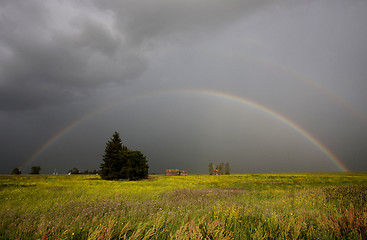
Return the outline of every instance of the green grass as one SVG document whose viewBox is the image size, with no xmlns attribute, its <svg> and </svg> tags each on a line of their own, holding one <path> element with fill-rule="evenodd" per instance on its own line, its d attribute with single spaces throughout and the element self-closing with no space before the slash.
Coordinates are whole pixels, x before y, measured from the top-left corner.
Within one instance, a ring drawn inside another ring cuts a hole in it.
<svg viewBox="0 0 367 240">
<path fill-rule="evenodd" d="M 258 174 L 224 175 L 220 176 L 196 175 L 181 177 L 152 176 L 149 180 L 133 182 L 125 181 L 105 181 L 96 176 L 73 175 L 69 176 L 32 176 L 28 175 L 10 176 L 0 176 L 0 239 L 342 239 L 367 239 L 367 173 L 317 173 L 299 174 Z"/>
</svg>

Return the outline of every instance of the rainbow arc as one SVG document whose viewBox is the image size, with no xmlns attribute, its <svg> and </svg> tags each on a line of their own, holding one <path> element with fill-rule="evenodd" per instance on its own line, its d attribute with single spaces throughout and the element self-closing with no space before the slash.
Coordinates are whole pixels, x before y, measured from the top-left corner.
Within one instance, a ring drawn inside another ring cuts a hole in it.
<svg viewBox="0 0 367 240">
<path fill-rule="evenodd" d="M 317 148 L 340 170 L 344 172 L 350 171 L 336 155 L 330 150 L 319 140 L 303 128 L 291 120 L 280 114 L 258 103 L 245 98 L 234 95 L 231 94 L 213 90 L 195 89 L 186 89 L 184 90 L 168 90 L 155 92 L 151 92 L 113 102 L 86 114 L 82 117 L 71 123 L 52 136 L 49 140 L 44 143 L 23 163 L 21 167 L 28 165 L 41 155 L 44 151 L 55 143 L 55 142 L 74 128 L 86 120 L 106 110 L 114 107 L 125 102 L 133 101 L 139 99 L 160 95 L 178 93 L 193 93 L 203 95 L 212 96 L 237 102 L 244 104 L 266 114 L 274 119 L 283 123 L 294 130 L 301 135 Z"/>
</svg>

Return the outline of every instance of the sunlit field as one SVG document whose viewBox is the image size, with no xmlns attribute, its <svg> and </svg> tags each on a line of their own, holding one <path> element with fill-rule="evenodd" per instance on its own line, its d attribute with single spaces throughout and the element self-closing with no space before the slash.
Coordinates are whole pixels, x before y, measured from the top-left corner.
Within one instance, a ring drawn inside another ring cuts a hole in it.
<svg viewBox="0 0 367 240">
<path fill-rule="evenodd" d="M 144 181 L 106 181 L 92 175 L 50 176 L 46 175 L 34 176 L 27 175 L 11 176 L 0 176 L 1 219 L 0 239 L 342 239 L 367 239 L 367 173 L 322 173 L 317 174 L 251 174 L 212 176 L 206 175 L 198 175 L 170 177 L 155 175 Z"/>
</svg>

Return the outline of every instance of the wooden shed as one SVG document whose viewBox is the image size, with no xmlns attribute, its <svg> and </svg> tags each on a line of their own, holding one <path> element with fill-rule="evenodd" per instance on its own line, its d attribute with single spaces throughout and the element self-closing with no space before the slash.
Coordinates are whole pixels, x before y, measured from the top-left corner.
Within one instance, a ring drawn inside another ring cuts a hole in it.
<svg viewBox="0 0 367 240">
<path fill-rule="evenodd" d="M 188 174 L 189 173 L 185 170 L 173 169 L 166 169 L 166 176 L 187 176 Z"/>
</svg>

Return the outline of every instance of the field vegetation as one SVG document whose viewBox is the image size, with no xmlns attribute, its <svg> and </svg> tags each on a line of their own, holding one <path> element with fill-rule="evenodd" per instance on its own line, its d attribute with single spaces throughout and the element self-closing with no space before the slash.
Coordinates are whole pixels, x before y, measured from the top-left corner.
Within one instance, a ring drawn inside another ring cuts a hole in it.
<svg viewBox="0 0 367 240">
<path fill-rule="evenodd" d="M 313 173 L 311 174 L 250 174 L 213 176 L 205 175 L 193 175 L 184 177 L 155 175 L 144 181 L 111 181 L 103 180 L 98 176 L 72 175 L 68 176 L 30 175 L 0 176 L 0 239 L 7 239 L 343 239 L 367 239 L 367 173 Z"/>
</svg>

